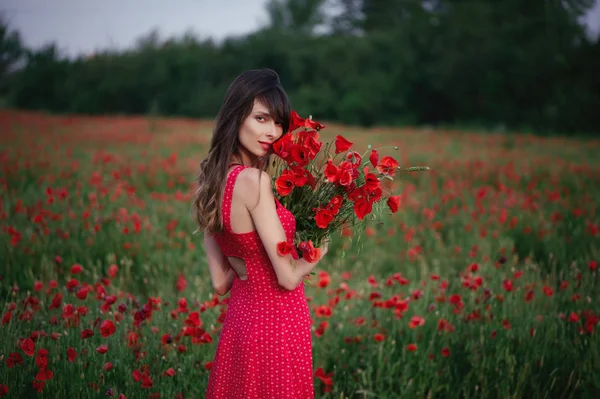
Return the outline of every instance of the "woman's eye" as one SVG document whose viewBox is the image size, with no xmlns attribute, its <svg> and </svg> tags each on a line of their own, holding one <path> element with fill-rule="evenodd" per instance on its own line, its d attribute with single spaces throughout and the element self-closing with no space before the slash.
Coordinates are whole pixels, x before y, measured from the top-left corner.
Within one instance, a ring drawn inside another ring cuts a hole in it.
<svg viewBox="0 0 600 399">
<path fill-rule="evenodd" d="M 263 118 L 265 117 L 259 116 L 258 115 L 257 120 L 262 121 L 266 118 Z"/>
</svg>

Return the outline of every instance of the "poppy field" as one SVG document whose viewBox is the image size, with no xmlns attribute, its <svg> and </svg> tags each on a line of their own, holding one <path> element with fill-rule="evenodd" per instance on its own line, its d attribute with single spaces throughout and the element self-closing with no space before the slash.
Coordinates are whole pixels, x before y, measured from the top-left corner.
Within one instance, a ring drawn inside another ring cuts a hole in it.
<svg viewBox="0 0 600 399">
<path fill-rule="evenodd" d="M 324 142 L 340 134 L 364 150 L 369 144 L 406 165 L 429 165 L 431 172 L 402 175 L 392 183 L 395 194 L 401 194 L 399 211 L 357 233 L 345 230 L 333 237 L 328 254 L 305 284 L 313 323 L 313 359 L 316 397 L 323 398 L 596 398 L 600 393 L 600 230 L 600 140 L 446 130 L 395 128 L 358 129 L 324 122 Z M 201 235 L 196 235 L 190 207 L 196 170 L 208 148 L 213 121 L 148 117 L 84 117 L 0 109 L 0 397 L 21 398 L 113 397 L 118 398 L 203 398 L 229 296 L 214 293 L 204 256 Z"/>
</svg>

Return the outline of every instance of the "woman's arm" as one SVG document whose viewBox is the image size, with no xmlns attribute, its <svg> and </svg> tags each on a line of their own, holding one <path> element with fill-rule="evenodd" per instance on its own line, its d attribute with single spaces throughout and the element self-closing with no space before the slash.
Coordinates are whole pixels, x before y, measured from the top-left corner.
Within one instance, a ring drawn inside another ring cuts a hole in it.
<svg viewBox="0 0 600 399">
<path fill-rule="evenodd" d="M 279 285 L 288 290 L 293 290 L 303 281 L 305 276 L 310 273 L 317 263 L 310 263 L 303 259 L 294 261 L 291 255 L 281 256 L 277 253 L 277 244 L 282 241 L 286 241 L 286 234 L 276 210 L 276 206 L 271 184 L 270 176 L 265 172 L 253 168 L 249 168 L 242 171 L 238 176 L 239 188 L 244 195 L 240 196 L 243 200 L 252 218 L 257 231 L 276 273 Z M 238 189 L 237 183 L 234 192 Z"/>
<path fill-rule="evenodd" d="M 234 269 L 230 267 L 227 272 L 226 278 L 225 281 L 225 289 L 220 292 L 216 292 L 221 296 L 223 296 L 227 294 L 230 290 L 233 284 L 233 282 L 236 276 Z"/>
<path fill-rule="evenodd" d="M 213 287 L 218 294 L 222 296 L 226 294 L 230 289 L 235 277 L 235 272 L 231 267 L 227 258 L 222 252 L 213 236 L 205 232 L 204 237 L 205 250 L 208 262 L 209 270 Z"/>
</svg>

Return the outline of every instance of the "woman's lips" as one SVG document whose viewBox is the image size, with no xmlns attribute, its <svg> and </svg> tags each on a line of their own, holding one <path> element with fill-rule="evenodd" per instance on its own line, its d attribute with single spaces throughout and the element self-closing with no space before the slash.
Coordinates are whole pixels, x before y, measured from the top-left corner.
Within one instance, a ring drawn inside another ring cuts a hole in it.
<svg viewBox="0 0 600 399">
<path fill-rule="evenodd" d="M 259 143 L 262 147 L 263 149 L 268 150 L 271 148 L 271 144 L 262 142 L 259 142 Z"/>
</svg>

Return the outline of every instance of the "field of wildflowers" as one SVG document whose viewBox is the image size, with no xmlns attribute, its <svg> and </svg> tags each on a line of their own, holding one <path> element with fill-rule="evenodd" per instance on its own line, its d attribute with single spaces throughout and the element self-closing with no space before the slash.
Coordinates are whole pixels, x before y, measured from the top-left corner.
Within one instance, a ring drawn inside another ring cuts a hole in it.
<svg viewBox="0 0 600 399">
<path fill-rule="evenodd" d="M 305 287 L 313 319 L 313 359 L 317 398 L 546 398 L 597 397 L 600 393 L 600 317 L 598 265 L 600 258 L 600 141 L 415 129 L 362 129 L 328 124 L 325 139 L 342 133 L 356 143 L 396 145 L 400 148 L 391 154 L 403 164 L 427 164 L 434 170 L 395 181 L 395 192 L 402 194 L 400 211 L 379 224 L 372 224 L 358 237 L 345 230 L 333 238 L 329 253 Z M 47 116 L 39 113 L 1 110 L 0 121 L 0 397 L 38 397 L 203 398 L 219 332 L 227 310 L 227 297 L 213 293 L 199 235 L 192 236 L 191 189 L 198 164 L 207 149 L 212 121 L 122 117 Z"/>
</svg>

